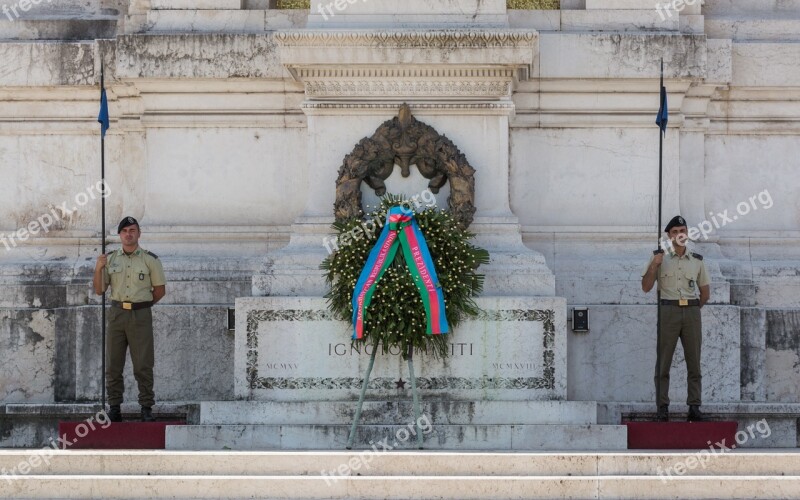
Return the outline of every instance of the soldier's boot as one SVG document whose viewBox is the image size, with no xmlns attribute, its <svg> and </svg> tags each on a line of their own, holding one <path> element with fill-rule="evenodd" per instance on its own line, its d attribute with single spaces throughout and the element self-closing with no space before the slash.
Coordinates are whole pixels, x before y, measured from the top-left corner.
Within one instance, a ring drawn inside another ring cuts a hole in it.
<svg viewBox="0 0 800 500">
<path fill-rule="evenodd" d="M 657 409 L 656 420 L 658 422 L 668 422 L 669 420 L 669 414 L 668 405 L 662 405 Z"/>
<path fill-rule="evenodd" d="M 120 405 L 111 405 L 109 410 L 108 415 L 110 422 L 122 422 L 122 417 Z"/>
<path fill-rule="evenodd" d="M 705 420 L 704 414 L 700 411 L 700 405 L 689 405 L 689 411 L 687 417 L 687 421 L 692 422 L 701 422 Z"/>
<path fill-rule="evenodd" d="M 153 416 L 153 409 L 148 406 L 142 406 L 142 422 L 155 422 L 156 420 Z"/>
</svg>

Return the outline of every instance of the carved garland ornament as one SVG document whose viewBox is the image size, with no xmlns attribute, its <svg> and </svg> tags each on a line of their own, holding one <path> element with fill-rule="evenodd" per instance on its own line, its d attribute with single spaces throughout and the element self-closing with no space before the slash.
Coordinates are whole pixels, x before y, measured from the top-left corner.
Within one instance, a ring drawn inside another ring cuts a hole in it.
<svg viewBox="0 0 800 500">
<path fill-rule="evenodd" d="M 474 205 L 474 171 L 465 157 L 450 139 L 413 117 L 408 104 L 401 106 L 398 116 L 382 124 L 372 136 L 361 140 L 352 152 L 346 156 L 340 169 L 336 187 L 335 218 L 340 221 L 363 216 L 361 183 L 365 182 L 379 197 L 386 194 L 385 180 L 391 176 L 395 165 L 400 165 L 403 178 L 410 176 L 410 165 L 416 165 L 422 175 L 430 180 L 428 187 L 435 194 L 449 181 L 450 185 L 449 210 L 460 226 L 466 229 L 471 224 L 476 209 Z"/>
</svg>

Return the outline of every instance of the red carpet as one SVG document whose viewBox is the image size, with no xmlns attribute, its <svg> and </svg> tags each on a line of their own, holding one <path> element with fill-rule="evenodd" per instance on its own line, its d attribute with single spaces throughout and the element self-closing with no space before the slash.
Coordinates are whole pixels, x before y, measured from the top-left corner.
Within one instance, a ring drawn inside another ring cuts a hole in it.
<svg viewBox="0 0 800 500">
<path fill-rule="evenodd" d="M 147 423 L 137 422 L 105 423 L 105 428 L 97 422 L 59 422 L 59 444 L 61 449 L 165 449 L 165 426 L 180 425 L 186 425 L 181 421 Z"/>
<path fill-rule="evenodd" d="M 730 421 L 715 421 L 713 422 L 622 422 L 627 426 L 628 434 L 628 449 L 667 450 L 707 449 L 713 446 L 718 449 L 722 448 L 717 443 L 728 448 L 736 446 L 737 423 Z"/>
</svg>

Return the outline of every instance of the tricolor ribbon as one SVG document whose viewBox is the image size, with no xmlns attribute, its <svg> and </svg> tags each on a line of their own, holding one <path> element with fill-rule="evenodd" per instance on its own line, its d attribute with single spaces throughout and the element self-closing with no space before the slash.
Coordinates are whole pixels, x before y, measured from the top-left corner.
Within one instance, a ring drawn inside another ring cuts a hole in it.
<svg viewBox="0 0 800 500">
<path fill-rule="evenodd" d="M 445 334 L 449 332 L 443 294 L 427 244 L 412 211 L 401 206 L 391 207 L 387 214 L 387 221 L 379 238 L 371 252 L 356 284 L 352 298 L 353 310 L 354 339 L 362 339 L 364 334 L 365 314 L 379 281 L 394 259 L 399 246 L 402 246 L 403 254 L 426 311 L 427 323 L 427 334 Z"/>
</svg>

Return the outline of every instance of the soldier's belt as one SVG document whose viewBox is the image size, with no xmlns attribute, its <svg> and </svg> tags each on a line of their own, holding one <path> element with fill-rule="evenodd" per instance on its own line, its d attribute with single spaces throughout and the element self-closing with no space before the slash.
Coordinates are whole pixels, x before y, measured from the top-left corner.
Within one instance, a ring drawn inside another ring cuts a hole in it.
<svg viewBox="0 0 800 500">
<path fill-rule="evenodd" d="M 685 307 L 686 306 L 699 306 L 700 302 L 699 299 L 691 299 L 669 300 L 663 299 L 660 301 L 661 305 L 668 305 Z"/>
<path fill-rule="evenodd" d="M 153 301 L 136 303 L 128 302 L 121 302 L 111 300 L 112 306 L 120 308 L 126 310 L 139 310 L 149 308 L 153 306 Z"/>
</svg>

